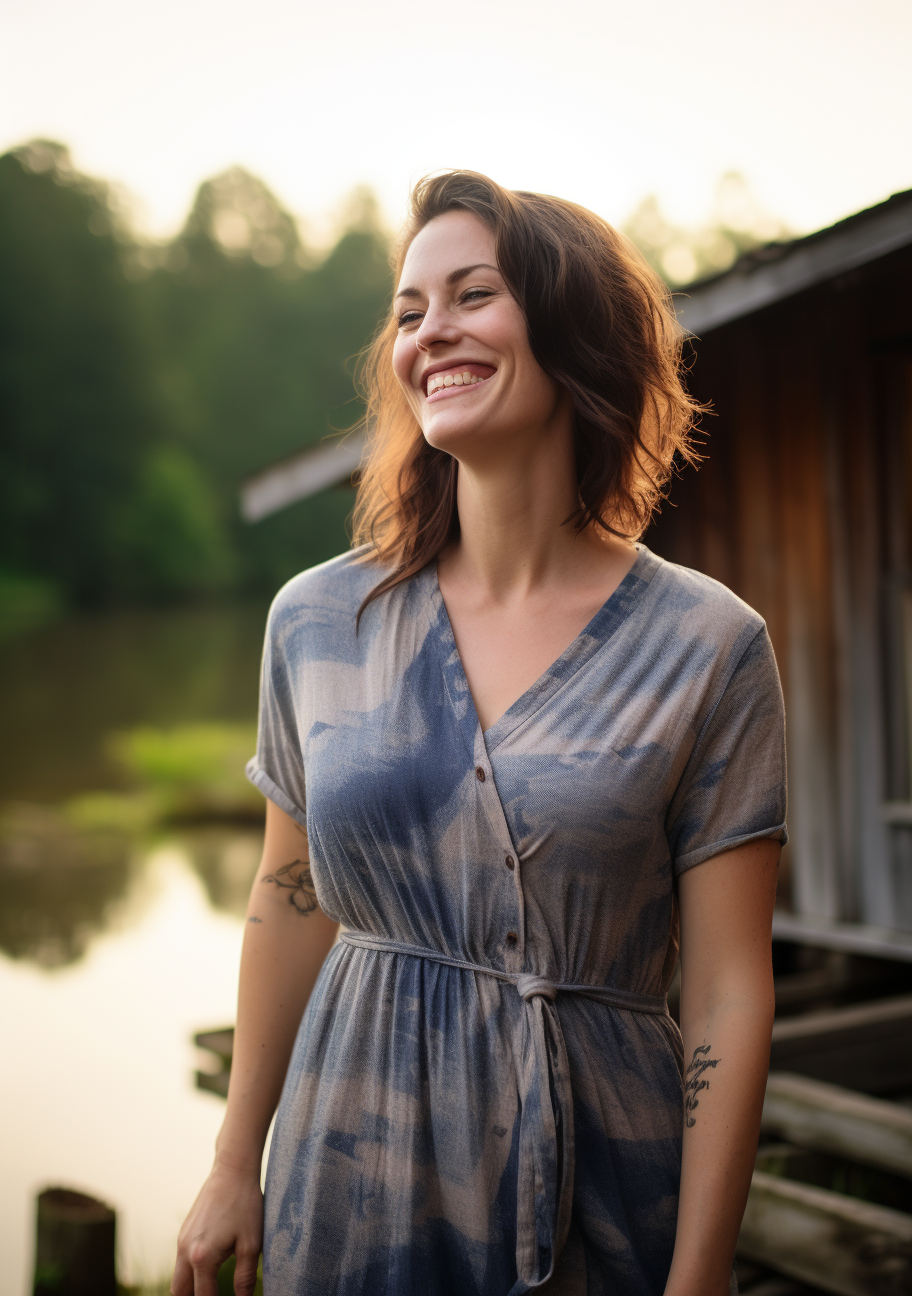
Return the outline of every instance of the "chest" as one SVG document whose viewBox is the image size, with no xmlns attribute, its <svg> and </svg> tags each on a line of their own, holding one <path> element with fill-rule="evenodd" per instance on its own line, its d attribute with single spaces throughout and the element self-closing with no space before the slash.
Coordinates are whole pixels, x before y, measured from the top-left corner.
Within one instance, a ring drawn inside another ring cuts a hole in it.
<svg viewBox="0 0 912 1296">
<path fill-rule="evenodd" d="M 480 605 L 451 594 L 446 601 L 453 634 L 482 730 L 489 730 L 518 699 L 524 695 L 562 655 L 589 623 L 601 605 L 597 597 L 569 599 L 543 598 L 525 601 L 522 605 L 508 608 Z"/>
</svg>

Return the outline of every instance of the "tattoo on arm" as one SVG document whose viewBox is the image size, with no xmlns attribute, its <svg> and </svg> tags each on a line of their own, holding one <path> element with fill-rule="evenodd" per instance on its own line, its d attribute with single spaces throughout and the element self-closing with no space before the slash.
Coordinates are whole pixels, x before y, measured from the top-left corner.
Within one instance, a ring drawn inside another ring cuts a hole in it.
<svg viewBox="0 0 912 1296">
<path fill-rule="evenodd" d="M 274 884 L 279 890 L 288 890 L 288 901 L 297 912 L 305 916 L 313 912 L 317 907 L 317 899 L 309 865 L 306 861 L 295 860 L 262 879 L 263 883 Z"/>
<path fill-rule="evenodd" d="M 699 1103 L 697 1095 L 700 1091 L 709 1087 L 709 1081 L 703 1078 L 706 1071 L 717 1066 L 720 1059 L 710 1059 L 708 1055 L 711 1047 L 709 1044 L 695 1048 L 691 1062 L 685 1074 L 684 1092 L 685 1096 L 685 1121 L 688 1128 L 696 1124 L 696 1117 L 692 1115 Z"/>
<path fill-rule="evenodd" d="M 263 920 L 257 916 L 250 916 L 247 921 L 251 924 L 261 924 Z"/>
</svg>

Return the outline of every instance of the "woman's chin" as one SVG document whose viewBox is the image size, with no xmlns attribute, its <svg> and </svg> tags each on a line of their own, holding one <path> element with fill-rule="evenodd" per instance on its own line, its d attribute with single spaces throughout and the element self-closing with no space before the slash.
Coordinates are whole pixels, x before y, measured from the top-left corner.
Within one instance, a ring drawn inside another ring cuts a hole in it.
<svg viewBox="0 0 912 1296">
<path fill-rule="evenodd" d="M 484 435 L 483 421 L 476 417 L 468 417 L 447 411 L 424 420 L 423 432 L 426 440 L 433 447 L 458 457 L 458 450 L 462 447 L 468 449 Z"/>
</svg>

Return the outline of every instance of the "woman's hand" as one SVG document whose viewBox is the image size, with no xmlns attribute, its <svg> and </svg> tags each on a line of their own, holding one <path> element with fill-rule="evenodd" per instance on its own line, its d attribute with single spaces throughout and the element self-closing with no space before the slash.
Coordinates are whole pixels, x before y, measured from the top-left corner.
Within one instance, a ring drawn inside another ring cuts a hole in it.
<svg viewBox="0 0 912 1296">
<path fill-rule="evenodd" d="M 177 1259 L 170 1289 L 172 1296 L 217 1296 L 217 1275 L 220 1265 L 233 1253 L 237 1260 L 234 1281 L 235 1296 L 251 1296 L 255 1287 L 263 1233 L 263 1200 L 258 1173 L 233 1169 L 216 1164 L 203 1186 L 181 1229 L 178 1240 Z"/>
</svg>

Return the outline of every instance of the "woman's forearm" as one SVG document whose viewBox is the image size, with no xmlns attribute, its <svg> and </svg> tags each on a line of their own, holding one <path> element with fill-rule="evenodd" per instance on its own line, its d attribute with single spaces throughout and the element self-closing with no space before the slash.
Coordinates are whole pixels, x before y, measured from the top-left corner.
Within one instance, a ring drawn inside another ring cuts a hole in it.
<svg viewBox="0 0 912 1296">
<path fill-rule="evenodd" d="M 267 815 L 267 832 L 262 861 L 253 884 L 247 911 L 239 983 L 238 1008 L 226 1116 L 216 1144 L 216 1164 L 260 1175 L 262 1152 L 271 1119 L 277 1105 L 298 1026 L 324 960 L 336 936 L 339 927 L 318 908 L 309 872 L 306 835 L 295 823 L 270 803 Z"/>
<path fill-rule="evenodd" d="M 685 1051 L 683 1156 L 675 1246 L 665 1296 L 727 1296 L 735 1247 L 754 1165 L 766 1078 L 775 1001 L 771 952 L 771 930 L 780 846 L 776 840 L 760 839 L 735 848 L 683 872 L 679 880 L 681 931 L 681 1021 Z"/>
<path fill-rule="evenodd" d="M 697 1012 L 682 1021 L 685 1052 L 683 1157 L 675 1248 L 665 1296 L 728 1296 L 733 1256 L 754 1166 L 768 1063 L 773 1012 L 772 985 L 768 991 L 727 998 L 708 1011 Z"/>
</svg>

